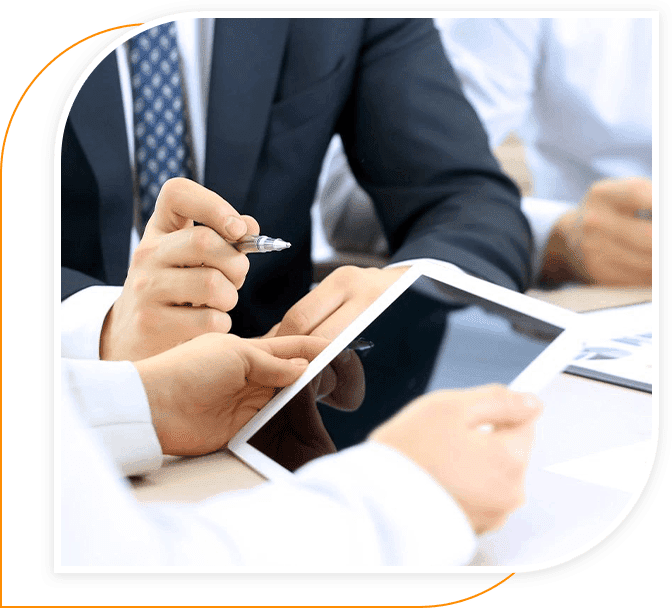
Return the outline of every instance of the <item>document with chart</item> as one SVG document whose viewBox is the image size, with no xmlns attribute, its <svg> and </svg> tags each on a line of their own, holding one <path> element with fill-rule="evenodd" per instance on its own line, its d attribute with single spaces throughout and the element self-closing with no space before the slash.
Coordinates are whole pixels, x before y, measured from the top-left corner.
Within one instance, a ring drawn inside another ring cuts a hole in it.
<svg viewBox="0 0 672 608">
<path fill-rule="evenodd" d="M 581 314 L 592 322 L 594 320 L 595 336 L 587 339 L 582 351 L 565 371 L 569 373 L 652 393 L 655 357 L 654 344 L 654 318 L 652 302 L 630 306 L 625 306 Z"/>
</svg>

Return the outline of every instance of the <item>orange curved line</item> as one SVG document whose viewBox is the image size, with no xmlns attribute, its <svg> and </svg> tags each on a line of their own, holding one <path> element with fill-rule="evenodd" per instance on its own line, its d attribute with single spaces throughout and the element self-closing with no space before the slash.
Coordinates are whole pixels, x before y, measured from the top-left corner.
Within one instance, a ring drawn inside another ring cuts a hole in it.
<svg viewBox="0 0 672 608">
<path fill-rule="evenodd" d="M 5 131 L 5 135 L 2 140 L 2 149 L 0 149 L 0 171 L 2 171 L 2 162 L 5 156 L 5 144 L 7 140 L 7 136 L 16 112 L 28 91 L 49 66 L 60 57 L 79 44 L 99 35 L 115 30 L 142 25 L 142 23 L 131 23 L 127 25 L 119 25 L 111 27 L 81 39 L 71 45 L 66 49 L 62 51 L 43 67 L 31 81 L 19 98 L 10 117 Z"/>
<path fill-rule="evenodd" d="M 444 606 L 448 606 L 456 604 L 461 603 L 468 600 L 473 599 L 486 593 L 492 590 L 505 582 L 511 578 L 516 572 L 510 574 L 506 577 L 494 585 L 487 589 L 474 595 L 458 600 L 450 602 L 444 604 L 440 604 L 436 605 L 423 607 L 424 608 L 439 608 Z"/>
</svg>

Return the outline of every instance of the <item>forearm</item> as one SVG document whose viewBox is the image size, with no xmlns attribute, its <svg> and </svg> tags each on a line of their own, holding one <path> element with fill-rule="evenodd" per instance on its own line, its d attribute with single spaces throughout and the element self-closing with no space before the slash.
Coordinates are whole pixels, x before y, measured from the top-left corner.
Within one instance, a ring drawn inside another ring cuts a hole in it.
<svg viewBox="0 0 672 608">
<path fill-rule="evenodd" d="M 453 263 L 473 274 L 515 289 L 525 289 L 529 281 L 530 232 L 520 208 L 520 198 L 516 186 L 501 171 L 489 148 L 486 134 L 475 112 L 462 93 L 460 85 L 446 58 L 437 33 L 432 27 L 413 22 L 389 38 L 384 51 L 373 46 L 369 49 L 357 85 L 365 102 L 356 108 L 354 122 L 343 121 L 341 135 L 355 176 L 374 201 L 393 252 L 393 261 L 423 257 L 430 257 Z M 403 78 L 396 68 L 399 64 L 406 65 L 415 78 Z M 376 136 L 364 139 L 357 134 L 363 128 Z M 402 30 L 406 36 L 393 47 L 392 43 Z"/>
<path fill-rule="evenodd" d="M 459 193 L 427 209 L 408 231 L 403 243 L 393 254 L 391 261 L 395 262 L 422 257 L 430 257 L 454 264 L 466 272 L 508 288 L 523 291 L 529 286 L 531 272 L 530 253 L 532 244 L 529 225 L 516 203 L 517 198 L 499 184 L 489 184 L 487 178 L 472 178 L 470 187 L 468 180 L 464 180 L 457 186 Z"/>
</svg>

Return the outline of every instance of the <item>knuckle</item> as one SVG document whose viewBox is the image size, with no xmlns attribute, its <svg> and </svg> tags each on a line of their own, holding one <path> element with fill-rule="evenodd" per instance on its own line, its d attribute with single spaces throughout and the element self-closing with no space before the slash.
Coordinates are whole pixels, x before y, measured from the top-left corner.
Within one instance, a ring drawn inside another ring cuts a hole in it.
<svg viewBox="0 0 672 608">
<path fill-rule="evenodd" d="M 222 302 L 222 306 L 226 311 L 231 310 L 237 305 L 239 296 L 236 288 L 229 282 L 225 282 L 224 286 L 220 293 L 221 300 Z"/>
<path fill-rule="evenodd" d="M 582 222 L 583 224 L 583 229 L 587 231 L 598 231 L 602 223 L 602 217 L 601 213 L 597 210 L 593 208 L 587 208 L 584 213 Z"/>
<path fill-rule="evenodd" d="M 228 217 L 232 215 L 232 210 L 223 204 L 219 204 L 214 206 L 212 210 L 212 219 L 217 227 L 221 227 L 225 226 Z"/>
<path fill-rule="evenodd" d="M 227 333 L 231 328 L 232 322 L 230 317 L 227 313 L 219 311 L 215 309 L 207 309 L 204 315 L 203 330 L 208 333 L 213 333 L 220 334 Z"/>
<path fill-rule="evenodd" d="M 180 196 L 184 186 L 185 178 L 173 177 L 164 182 L 157 197 L 156 206 L 160 207 Z"/>
<path fill-rule="evenodd" d="M 353 266 L 346 265 L 338 268 L 331 273 L 330 277 L 336 288 L 343 289 L 349 287 L 356 279 L 363 269 Z"/>
<path fill-rule="evenodd" d="M 292 335 L 302 335 L 308 333 L 311 328 L 310 320 L 300 307 L 297 306 L 292 308 L 288 311 L 283 319 L 282 324 L 285 328 L 286 332 Z"/>
<path fill-rule="evenodd" d="M 192 229 L 190 236 L 190 245 L 192 249 L 196 254 L 201 255 L 211 250 L 216 246 L 216 241 L 215 243 L 216 236 L 213 230 L 205 226 L 197 226 Z"/>
<path fill-rule="evenodd" d="M 144 294 L 148 292 L 151 280 L 149 273 L 145 272 L 134 272 L 129 286 L 134 297 L 137 298 L 141 298 Z"/>
<path fill-rule="evenodd" d="M 218 270 L 210 268 L 202 268 L 202 282 L 205 296 L 208 301 L 217 296 L 220 290 L 222 282 L 221 274 Z"/>
<path fill-rule="evenodd" d="M 492 398 L 496 401 L 507 401 L 511 393 L 511 391 L 507 387 L 501 384 L 494 384 L 490 386 L 490 393 Z"/>
<path fill-rule="evenodd" d="M 187 179 L 182 177 L 172 177 L 165 182 L 160 190 L 168 194 L 177 194 L 181 192 L 185 186 Z"/>
<path fill-rule="evenodd" d="M 250 262 L 248 257 L 243 254 L 239 254 L 233 259 L 234 265 L 234 269 L 233 269 L 236 287 L 238 289 L 241 287 L 249 271 L 250 267 Z"/>
<path fill-rule="evenodd" d="M 131 263 L 131 267 L 136 268 L 144 265 L 155 256 L 158 248 L 158 243 L 144 239 L 143 239 L 132 254 Z"/>
</svg>

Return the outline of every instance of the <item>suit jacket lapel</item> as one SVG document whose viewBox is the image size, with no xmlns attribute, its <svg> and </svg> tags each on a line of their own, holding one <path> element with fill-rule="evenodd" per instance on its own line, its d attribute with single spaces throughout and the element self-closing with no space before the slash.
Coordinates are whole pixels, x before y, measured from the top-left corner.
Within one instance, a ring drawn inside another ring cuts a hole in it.
<svg viewBox="0 0 672 608">
<path fill-rule="evenodd" d="M 289 19 L 217 19 L 215 29 L 208 107 L 205 170 L 205 185 L 223 196 L 235 207 L 242 212 L 263 142 L 284 52 Z"/>
<path fill-rule="evenodd" d="M 70 121 L 95 175 L 99 189 L 100 205 L 100 228 L 102 252 L 108 283 L 121 284 L 126 276 L 133 212 L 133 188 L 117 63 L 116 54 L 112 51 L 91 74 L 78 94 L 70 113 Z"/>
</svg>

